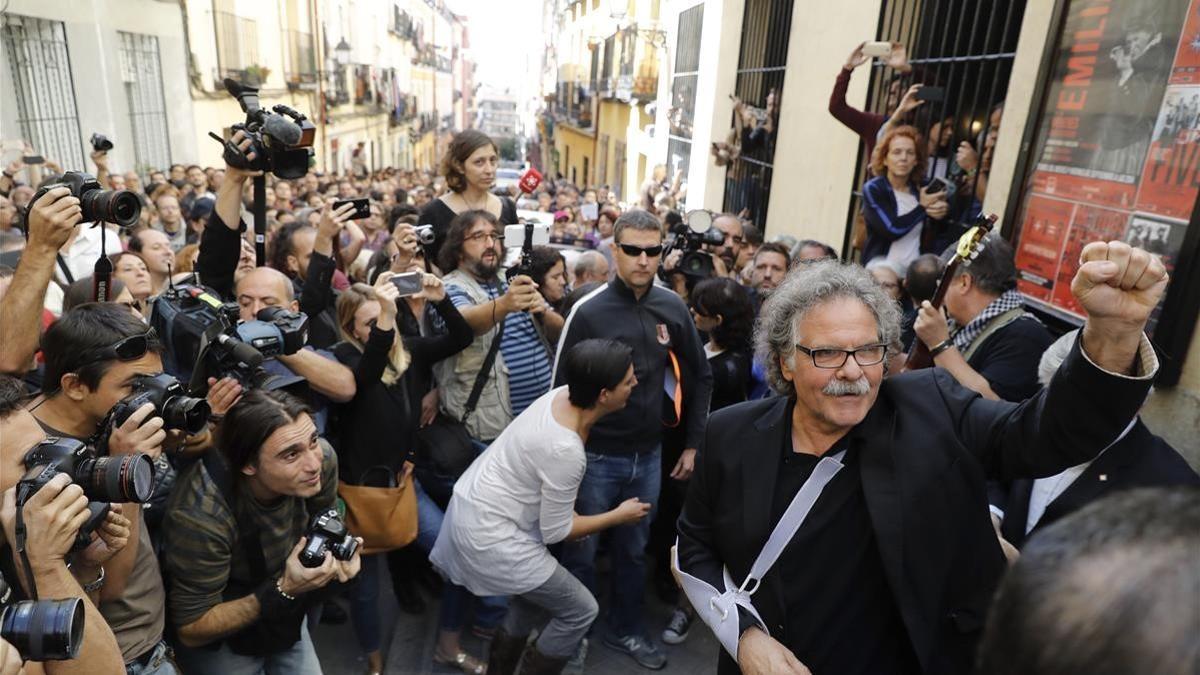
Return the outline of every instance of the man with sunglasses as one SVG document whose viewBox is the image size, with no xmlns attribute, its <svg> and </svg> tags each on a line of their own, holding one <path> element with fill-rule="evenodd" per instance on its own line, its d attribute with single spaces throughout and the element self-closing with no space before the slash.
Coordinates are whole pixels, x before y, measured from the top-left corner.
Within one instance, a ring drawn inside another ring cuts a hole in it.
<svg viewBox="0 0 1200 675">
<path fill-rule="evenodd" d="M 604 513 L 632 496 L 656 505 L 661 489 L 663 425 L 680 426 L 685 434 L 684 450 L 669 477 L 683 482 L 691 475 L 709 407 L 712 379 L 707 358 L 687 305 L 675 293 L 654 284 L 663 249 L 663 232 L 658 218 L 644 210 L 632 210 L 620 216 L 614 226 L 613 256 L 617 277 L 580 299 L 569 315 L 560 341 L 555 372 L 560 383 L 563 377 L 561 356 L 578 343 L 589 338 L 613 338 L 633 348 L 635 374 L 641 386 L 635 389 L 627 407 L 598 421 L 587 442 L 588 465 L 575 508 L 581 516 Z M 631 656 L 641 666 L 653 669 L 665 668 L 666 657 L 647 636 L 642 616 L 645 584 L 645 552 L 652 518 L 612 529 L 613 597 L 604 638 L 606 645 Z M 564 545 L 563 564 L 595 592 L 596 538 L 590 537 Z"/>
<path fill-rule="evenodd" d="M 155 333 L 120 304 L 88 303 L 68 311 L 45 332 L 40 345 L 45 359 L 43 397 L 29 409 L 47 435 L 93 441 L 103 431 L 103 424 L 114 405 L 131 394 L 135 381 L 141 376 L 154 376 L 163 372 L 161 346 Z M 100 591 L 100 610 L 116 636 L 129 673 L 170 675 L 176 672 L 163 639 L 165 593 L 159 567 L 141 509 L 128 504 L 122 513 L 130 520 L 130 543 L 105 564 L 106 580 Z M 146 403 L 109 434 L 107 445 L 110 456 L 141 452 L 157 458 L 168 436 L 162 418 L 154 415 L 154 404 Z"/>
<path fill-rule="evenodd" d="M 1023 404 L 985 400 L 938 367 L 885 378 L 887 347 L 899 339 L 901 317 L 897 305 L 861 266 L 826 260 L 795 268 L 762 306 L 756 340 L 777 397 L 731 406 L 713 414 L 679 524 L 678 567 L 685 592 L 722 644 L 718 674 L 925 673 L 929 675 L 970 672 L 990 599 L 1006 566 L 987 508 L 987 481 L 1050 475 L 1092 458 L 1121 433 L 1137 413 L 1159 365 L 1143 329 L 1168 280 L 1161 260 L 1121 242 L 1095 242 L 1084 247 L 1072 290 L 1088 316 L 1087 325 L 1048 387 Z"/>
</svg>

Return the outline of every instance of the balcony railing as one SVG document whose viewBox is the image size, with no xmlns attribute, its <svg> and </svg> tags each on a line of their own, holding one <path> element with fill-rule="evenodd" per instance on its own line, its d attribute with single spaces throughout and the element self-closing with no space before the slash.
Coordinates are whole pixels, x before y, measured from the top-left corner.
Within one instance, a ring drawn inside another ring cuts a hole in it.
<svg viewBox="0 0 1200 675">
<path fill-rule="evenodd" d="M 286 32 L 289 58 L 286 79 L 290 86 L 315 85 L 317 77 L 314 40 L 312 34 L 305 32 L 290 30 Z"/>
<path fill-rule="evenodd" d="M 258 63 L 258 38 L 256 21 L 229 12 L 215 11 L 214 18 L 218 63 L 218 80 L 228 77 L 236 79 L 247 79 L 247 70 Z"/>
</svg>

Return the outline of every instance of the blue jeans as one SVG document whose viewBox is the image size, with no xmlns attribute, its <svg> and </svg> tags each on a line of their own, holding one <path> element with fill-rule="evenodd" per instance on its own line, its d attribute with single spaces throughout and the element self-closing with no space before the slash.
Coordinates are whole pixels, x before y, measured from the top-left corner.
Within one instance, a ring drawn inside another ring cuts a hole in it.
<svg viewBox="0 0 1200 675">
<path fill-rule="evenodd" d="M 307 628 L 307 619 L 301 627 L 299 640 L 289 648 L 266 657 L 256 657 L 236 654 L 224 643 L 215 651 L 199 648 L 193 649 L 182 647 L 177 651 L 177 659 L 183 672 L 189 675 L 321 675 L 322 670 Z"/>
<path fill-rule="evenodd" d="M 126 675 L 179 675 L 180 672 L 171 658 L 170 649 L 166 642 L 160 642 L 155 646 L 153 654 L 144 666 L 138 663 L 126 664 Z"/>
<path fill-rule="evenodd" d="M 634 497 L 657 506 L 661 481 L 661 446 L 651 452 L 638 455 L 601 455 L 587 452 L 587 469 L 579 490 L 575 510 L 579 515 L 597 515 L 613 509 L 623 501 Z M 654 514 L 652 510 L 651 514 L 635 523 L 614 527 L 607 531 L 612 562 L 612 600 L 607 622 L 609 630 L 613 636 L 646 635 L 642 615 L 645 587 L 645 551 Z M 595 562 L 598 534 L 578 540 L 565 542 L 562 551 L 561 563 L 595 594 Z"/>
<path fill-rule="evenodd" d="M 357 582 L 352 588 L 350 594 L 350 613 L 355 634 L 362 652 L 366 654 L 379 650 L 381 646 L 381 633 L 380 628 L 381 620 L 378 602 L 383 565 L 386 557 L 385 553 L 361 556 L 361 567 Z"/>
</svg>

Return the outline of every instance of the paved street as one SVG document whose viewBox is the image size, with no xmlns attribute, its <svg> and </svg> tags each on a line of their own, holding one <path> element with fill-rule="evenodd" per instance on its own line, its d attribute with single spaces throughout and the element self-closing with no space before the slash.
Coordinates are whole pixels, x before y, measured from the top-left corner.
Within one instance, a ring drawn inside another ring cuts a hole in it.
<svg viewBox="0 0 1200 675">
<path fill-rule="evenodd" d="M 389 675 L 452 675 L 458 671 L 446 667 L 431 667 L 436 629 L 437 603 L 427 595 L 428 609 L 423 616 L 415 616 L 399 613 L 394 602 L 390 582 L 385 573 L 385 585 L 380 594 L 383 611 L 385 670 Z M 360 675 L 365 672 L 365 661 L 361 658 L 352 628 L 349 622 L 340 626 L 319 625 L 314 632 L 314 640 L 325 675 Z M 707 675 L 715 672 L 716 653 L 719 647 L 715 639 L 704 625 L 697 622 L 685 644 L 672 647 L 663 646 L 669 658 L 668 668 L 658 672 L 666 674 Z M 583 672 L 587 675 L 611 675 L 655 672 L 640 668 L 628 657 L 603 646 L 597 637 L 590 644 Z M 650 588 L 647 594 L 649 623 L 656 638 L 670 615 L 669 609 Z M 484 653 L 481 643 L 474 637 L 464 638 L 470 651 L 475 654 Z M 348 609 L 348 603 L 341 599 L 342 606 Z"/>
</svg>

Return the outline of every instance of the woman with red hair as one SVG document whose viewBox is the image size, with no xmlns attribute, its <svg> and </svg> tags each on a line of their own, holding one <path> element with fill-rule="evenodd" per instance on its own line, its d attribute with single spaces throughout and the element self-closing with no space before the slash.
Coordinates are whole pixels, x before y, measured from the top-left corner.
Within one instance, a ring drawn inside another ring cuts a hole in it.
<svg viewBox="0 0 1200 675">
<path fill-rule="evenodd" d="M 919 187 L 918 179 L 923 176 L 926 158 L 925 145 L 919 133 L 914 127 L 905 125 L 889 130 L 873 150 L 870 167 L 875 176 L 863 186 L 863 210 L 868 232 L 862 258 L 863 265 L 876 257 L 885 257 L 904 269 L 923 252 L 941 252 L 925 250 L 933 240 L 930 221 L 944 219 L 949 211 L 944 191 L 939 192 L 930 186 Z"/>
</svg>

